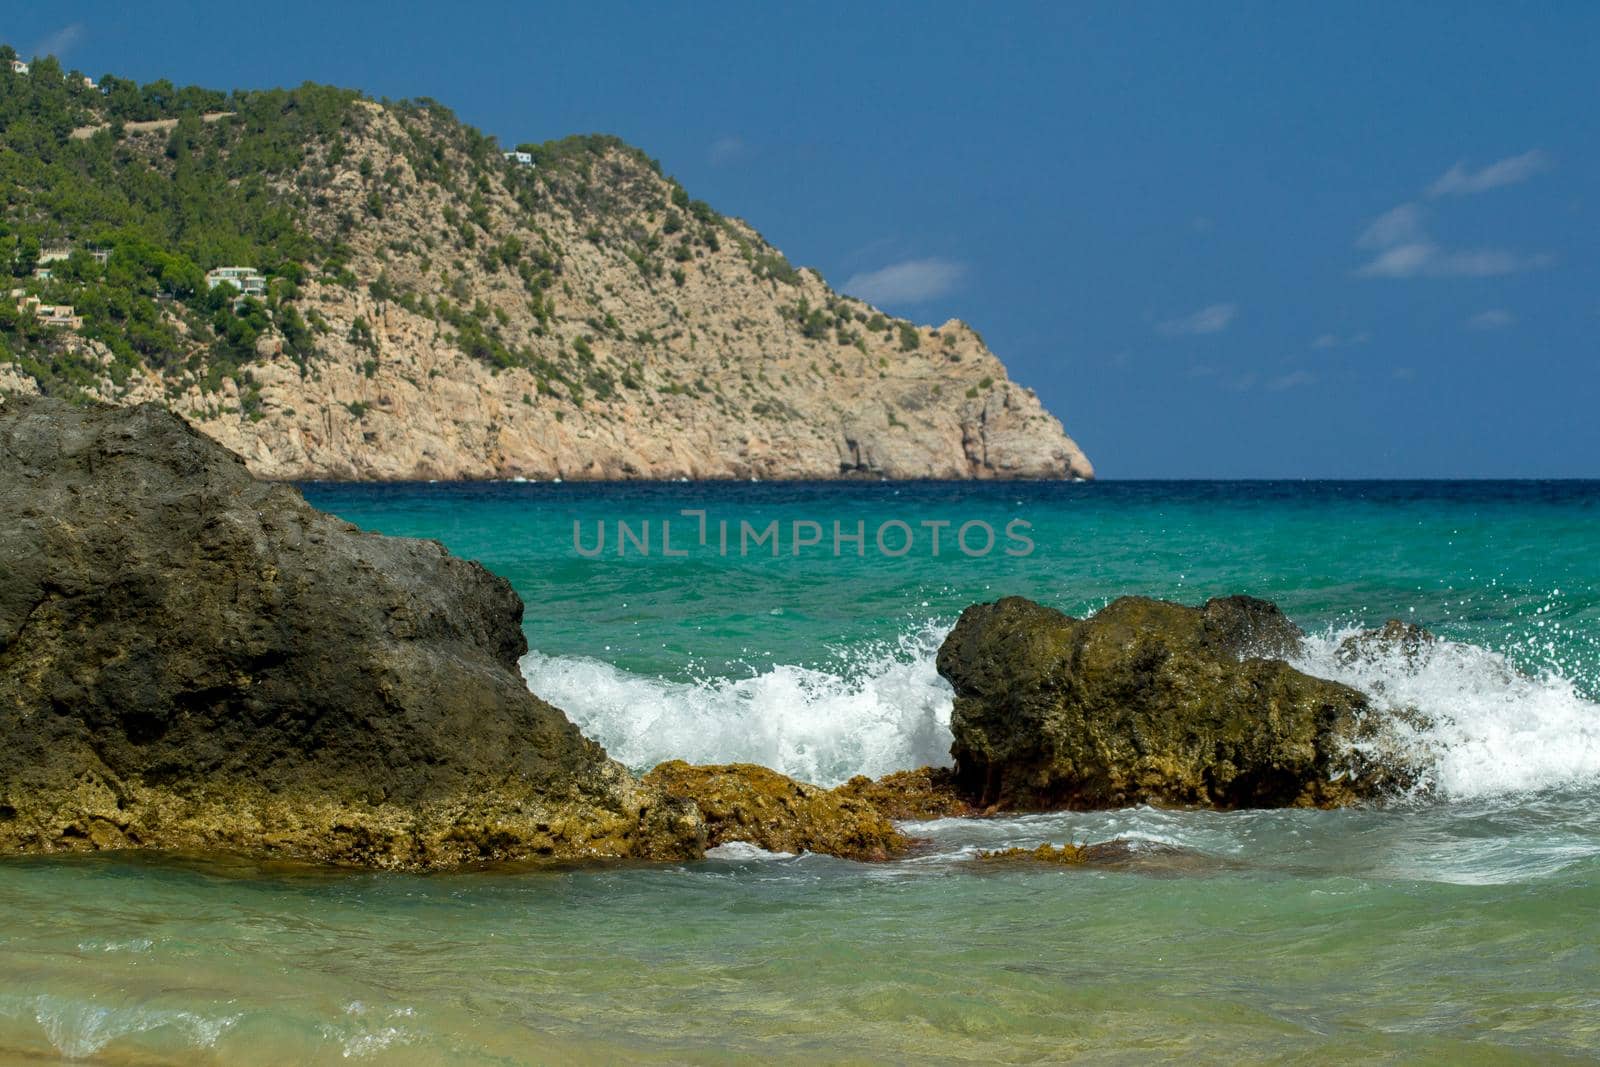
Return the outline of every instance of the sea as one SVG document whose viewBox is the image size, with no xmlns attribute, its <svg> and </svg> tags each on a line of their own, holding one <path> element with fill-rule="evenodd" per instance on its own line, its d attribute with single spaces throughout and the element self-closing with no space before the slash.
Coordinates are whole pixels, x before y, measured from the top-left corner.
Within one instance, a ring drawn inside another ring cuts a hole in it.
<svg viewBox="0 0 1600 1067">
<path fill-rule="evenodd" d="M 701 862 L 418 874 L 336 872 L 218 857 L 77 856 L 0 862 L 0 1063 L 209 1064 L 801 1063 L 1593 1062 L 1600 1057 L 1600 482 L 1103 482 L 1091 483 L 483 483 L 302 486 L 309 501 L 371 531 L 435 539 L 508 579 L 525 601 L 526 683 L 636 771 L 667 759 L 757 762 L 819 785 L 949 761 L 951 692 L 934 667 L 936 649 L 965 606 L 1019 593 L 1081 617 L 1128 593 L 1186 602 L 1242 592 L 1274 601 L 1311 635 L 1297 667 L 1355 685 L 1415 723 L 1404 739 L 1427 769 L 1415 794 L 1355 809 L 1218 812 L 1148 808 L 907 823 L 924 844 L 904 860 L 870 864 L 728 844 Z M 1134 858 L 1120 867 L 1040 868 L 974 863 L 984 848 L 1124 839 Z M 1397 617 L 1441 638 L 1420 655 L 1344 665 L 1333 653 L 1342 637 Z"/>
</svg>

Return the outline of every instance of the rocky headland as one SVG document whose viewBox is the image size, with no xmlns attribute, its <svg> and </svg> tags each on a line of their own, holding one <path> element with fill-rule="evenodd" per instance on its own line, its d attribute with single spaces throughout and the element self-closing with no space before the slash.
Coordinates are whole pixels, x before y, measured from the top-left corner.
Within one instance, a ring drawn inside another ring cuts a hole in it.
<svg viewBox="0 0 1600 1067">
<path fill-rule="evenodd" d="M 164 405 L 242 456 L 255 475 L 290 480 L 567 479 L 1092 478 L 1094 467 L 1032 390 L 1015 382 L 975 329 L 960 321 L 914 324 L 831 288 L 816 271 L 793 265 L 752 226 L 693 198 L 647 154 L 610 136 L 584 136 L 526 146 L 511 155 L 433 101 L 380 102 L 332 87 L 232 92 L 146 92 L 138 114 L 121 114 L 123 93 L 43 92 L 43 77 L 0 79 L 19 111 L 44 116 L 26 129 L 56 129 L 55 142 L 18 144 L 17 186 L 3 214 L 9 241 L 38 268 L 0 308 L 0 392 Z M 232 268 L 245 280 L 219 282 L 207 272 Z"/>
</svg>

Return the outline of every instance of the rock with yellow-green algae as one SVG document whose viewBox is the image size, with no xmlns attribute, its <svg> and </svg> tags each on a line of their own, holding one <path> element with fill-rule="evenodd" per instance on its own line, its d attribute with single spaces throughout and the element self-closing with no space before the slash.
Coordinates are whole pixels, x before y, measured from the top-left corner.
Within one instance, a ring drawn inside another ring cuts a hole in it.
<svg viewBox="0 0 1600 1067">
<path fill-rule="evenodd" d="M 1087 809 L 1146 803 L 1226 808 L 1342 805 L 1404 788 L 1417 772 L 1398 759 L 1373 760 L 1360 742 L 1376 732 L 1380 717 L 1357 689 L 1305 674 L 1283 660 L 1301 646 L 1304 634 L 1271 603 L 1237 595 L 1193 607 L 1140 597 L 1121 597 L 1087 619 L 1077 619 L 1018 596 L 967 608 L 937 654 L 937 668 L 956 691 L 951 722 L 957 785 L 980 806 L 1014 810 Z"/>
<path fill-rule="evenodd" d="M 521 602 L 506 581 L 430 542 L 369 534 L 309 506 L 292 487 L 256 482 L 240 459 L 160 407 L 104 408 L 14 397 L 0 407 L 0 854 L 122 849 L 220 850 L 371 867 L 439 868 L 501 860 L 621 858 L 682 859 L 702 855 L 706 828 L 694 808 L 641 783 L 552 707 L 527 691 L 516 664 L 525 650 Z"/>
<path fill-rule="evenodd" d="M 912 770 L 894 772 L 874 780 L 864 775 L 854 777 L 835 790 L 839 795 L 856 797 L 872 805 L 887 818 L 898 821 L 911 821 L 973 816 L 979 813 L 957 787 L 953 772 L 947 768 L 922 767 Z"/>
<path fill-rule="evenodd" d="M 873 804 L 842 789 L 830 790 L 798 781 L 755 764 L 693 765 L 678 760 L 661 764 L 644 776 L 644 783 L 672 797 L 694 802 L 704 816 L 711 846 L 744 841 L 772 852 L 813 852 L 860 860 L 883 860 L 903 852 L 910 843 Z"/>
</svg>

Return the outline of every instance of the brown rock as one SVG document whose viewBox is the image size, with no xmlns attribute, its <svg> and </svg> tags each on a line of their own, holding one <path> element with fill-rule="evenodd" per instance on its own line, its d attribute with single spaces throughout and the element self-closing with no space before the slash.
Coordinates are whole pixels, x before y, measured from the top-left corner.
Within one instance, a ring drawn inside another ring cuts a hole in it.
<svg viewBox="0 0 1600 1067">
<path fill-rule="evenodd" d="M 977 858 L 979 864 L 1074 867 L 1094 866 L 1135 870 L 1155 874 L 1193 873 L 1218 867 L 1218 863 L 1198 852 L 1172 845 L 1130 841 L 1120 838 L 1096 843 L 1055 845 L 1047 843 L 1032 849 L 1018 847 L 980 852 Z"/>
<path fill-rule="evenodd" d="M 914 770 L 895 772 L 875 780 L 862 776 L 856 776 L 833 791 L 842 796 L 855 797 L 871 805 L 887 818 L 896 821 L 909 821 L 972 816 L 980 813 L 959 790 L 953 772 L 945 768 L 924 767 Z"/>
<path fill-rule="evenodd" d="M 525 649 L 521 602 L 508 583 L 432 542 L 372 535 L 310 507 L 292 488 L 255 481 L 241 460 L 157 406 L 78 408 L 56 399 L 13 399 L 0 407 L 0 853 L 129 848 L 216 850 L 377 867 L 439 868 L 486 861 L 606 857 L 680 859 L 701 855 L 705 830 L 695 810 L 642 785 L 555 709 L 528 692 L 516 666 Z"/>
<path fill-rule="evenodd" d="M 905 850 L 909 843 L 874 805 L 844 790 L 831 791 L 796 781 L 767 768 L 751 764 L 693 766 L 680 760 L 662 763 L 643 777 L 644 785 L 677 799 L 695 802 L 706 822 L 710 846 L 744 841 L 774 852 L 817 852 L 858 860 L 884 860 Z"/>
<path fill-rule="evenodd" d="M 1075 619 L 1026 599 L 1016 597 L 968 608 L 938 653 L 937 668 L 956 690 L 952 721 L 958 787 L 981 804 L 1014 809 L 1094 808 L 1146 803 L 1232 808 L 1345 804 L 1405 787 L 1417 770 L 1400 762 L 1373 763 L 1355 747 L 1377 716 L 1362 693 L 1343 685 L 1306 675 L 1275 656 L 1295 647 L 1302 635 L 1273 605 L 1246 597 L 1217 598 L 1198 608 L 1137 597 L 1120 598 L 1088 619 Z"/>
</svg>

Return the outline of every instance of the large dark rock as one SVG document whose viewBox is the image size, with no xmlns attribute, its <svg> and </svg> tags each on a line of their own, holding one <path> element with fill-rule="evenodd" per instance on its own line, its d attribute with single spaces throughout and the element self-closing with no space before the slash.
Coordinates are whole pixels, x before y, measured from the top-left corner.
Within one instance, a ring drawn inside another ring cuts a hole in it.
<svg viewBox="0 0 1600 1067">
<path fill-rule="evenodd" d="M 1409 769 L 1372 763 L 1355 742 L 1373 734 L 1375 717 L 1362 693 L 1346 686 L 1306 675 L 1279 658 L 1292 653 L 1304 636 L 1273 604 L 1247 597 L 1215 599 L 1198 608 L 1144 598 L 1121 598 L 1083 621 L 1020 597 L 968 607 L 938 653 L 937 668 L 956 690 L 952 721 L 958 784 L 980 804 L 1016 809 L 1093 808 L 1148 803 L 1229 808 L 1347 804 L 1406 784 Z"/>
<path fill-rule="evenodd" d="M 0 407 L 0 852 L 133 847 L 231 850 L 380 866 L 439 867 L 488 860 L 601 856 L 679 858 L 701 853 L 705 828 L 696 811 L 640 784 L 552 707 L 528 693 L 519 674 L 522 604 L 508 583 L 432 542 L 378 536 L 312 509 L 291 487 L 256 482 L 239 459 L 157 406 L 83 409 L 48 399 L 12 399 Z"/>
</svg>

